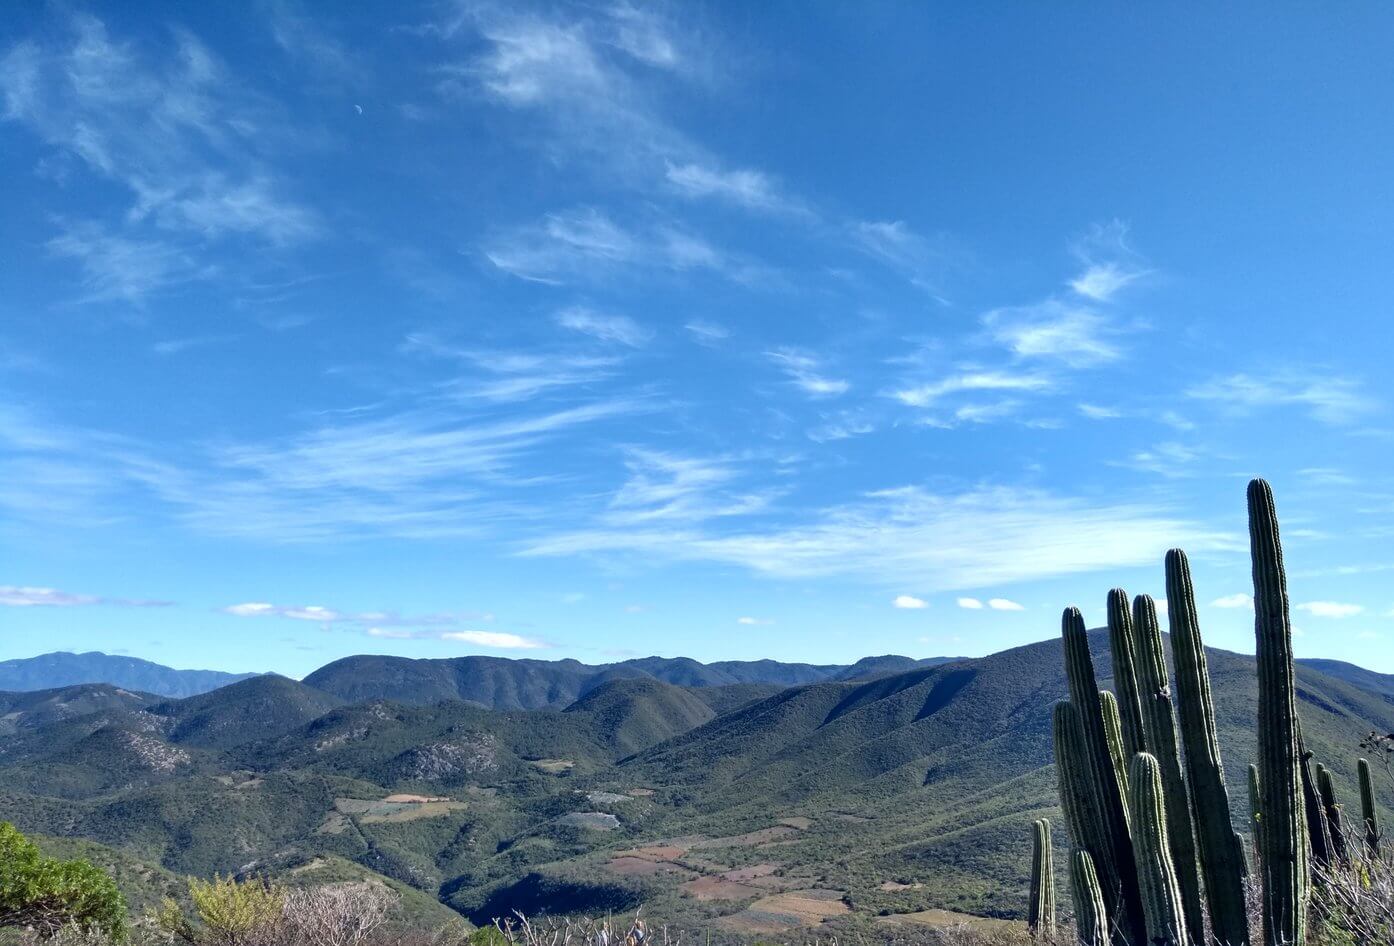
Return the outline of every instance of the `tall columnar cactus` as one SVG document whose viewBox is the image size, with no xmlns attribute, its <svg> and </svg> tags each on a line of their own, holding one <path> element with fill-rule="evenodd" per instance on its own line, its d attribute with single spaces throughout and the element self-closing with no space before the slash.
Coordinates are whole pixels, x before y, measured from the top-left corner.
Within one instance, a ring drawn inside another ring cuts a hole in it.
<svg viewBox="0 0 1394 946">
<path fill-rule="evenodd" d="M 1076 842 L 1087 848 L 1094 859 L 1114 933 L 1121 942 L 1140 943 L 1144 941 L 1145 928 L 1124 796 L 1108 745 L 1103 711 L 1083 616 L 1077 608 L 1067 608 L 1062 615 L 1063 650 L 1071 699 L 1080 719 L 1080 737 L 1086 757 L 1075 762 L 1089 775 L 1090 817 L 1101 837 L 1097 848 L 1084 844 L 1084 839 L 1076 835 Z"/>
<path fill-rule="evenodd" d="M 1200 871 L 1197 855 L 1189 789 L 1183 771 L 1164 649 L 1154 601 L 1149 595 L 1139 595 L 1133 601 L 1133 630 L 1135 649 L 1135 665 L 1146 740 L 1159 765 L 1164 793 L 1167 829 L 1189 937 L 1194 943 L 1205 943 L 1205 930 Z"/>
<path fill-rule="evenodd" d="M 1304 946 L 1310 886 L 1306 821 L 1302 791 L 1290 616 L 1279 531 L 1271 487 L 1258 478 L 1248 485 L 1248 503 L 1254 595 L 1256 644 L 1258 672 L 1258 745 L 1261 798 L 1262 906 L 1265 946 Z"/>
<path fill-rule="evenodd" d="M 1380 830 L 1374 795 L 1370 764 L 1367 759 L 1361 758 L 1358 762 L 1358 775 L 1365 846 L 1369 857 L 1377 857 L 1379 853 Z"/>
<path fill-rule="evenodd" d="M 1104 900 L 1092 859 L 1088 853 L 1081 849 L 1075 849 L 1071 855 L 1070 864 L 1071 889 L 1074 903 L 1077 937 L 1081 946 L 1109 946 L 1109 922 Z"/>
<path fill-rule="evenodd" d="M 1148 753 L 1139 753 L 1133 757 L 1130 767 L 1129 792 L 1139 884 L 1141 889 L 1146 920 L 1146 942 L 1155 946 L 1189 946 L 1188 926 L 1168 838 L 1161 772 L 1157 759 Z"/>
<path fill-rule="evenodd" d="M 1107 621 L 1109 633 L 1115 691 L 1119 706 L 1125 757 L 1131 759 L 1136 753 L 1148 751 L 1136 666 L 1136 646 L 1128 596 L 1122 589 L 1115 588 L 1110 591 L 1107 598 Z"/>
<path fill-rule="evenodd" d="M 1081 713 L 1071 701 L 1061 701 L 1055 705 L 1053 715 L 1053 735 L 1059 796 L 1067 828 L 1077 847 L 1089 852 L 1092 863 L 1097 863 L 1100 877 L 1113 878 L 1119 873 L 1114 857 L 1114 845 L 1100 817 L 1089 749 Z"/>
<path fill-rule="evenodd" d="M 1033 821 L 1033 847 L 1027 922 L 1029 931 L 1037 935 L 1053 936 L 1055 925 L 1055 898 L 1050 823 L 1046 818 Z"/>
<path fill-rule="evenodd" d="M 1102 689 L 1099 693 L 1100 707 L 1103 719 L 1110 758 L 1113 764 L 1121 791 L 1126 797 L 1127 785 L 1127 760 L 1123 743 L 1121 723 L 1117 699 L 1112 692 Z"/>
<path fill-rule="evenodd" d="M 1205 893 L 1215 939 L 1230 946 L 1248 946 L 1249 935 L 1243 877 L 1246 868 L 1242 844 L 1233 832 L 1230 806 L 1219 745 L 1206 655 L 1200 634 L 1194 590 L 1187 558 L 1183 551 L 1174 548 L 1166 554 L 1165 564 L 1169 627 L 1176 678 L 1176 706 Z"/>
<path fill-rule="evenodd" d="M 1330 833 L 1332 855 L 1337 862 L 1343 864 L 1349 864 L 1349 856 L 1346 845 L 1346 839 L 1341 807 L 1337 801 L 1333 779 L 1330 771 L 1322 766 L 1318 766 L 1317 781 L 1321 804 L 1325 814 Z"/>
</svg>

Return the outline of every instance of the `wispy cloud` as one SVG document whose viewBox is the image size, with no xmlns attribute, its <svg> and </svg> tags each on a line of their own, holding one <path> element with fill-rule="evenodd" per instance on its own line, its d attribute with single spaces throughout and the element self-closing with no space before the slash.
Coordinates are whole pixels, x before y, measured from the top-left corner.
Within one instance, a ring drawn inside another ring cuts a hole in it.
<svg viewBox="0 0 1394 946">
<path fill-rule="evenodd" d="M 1220 597 L 1211 602 L 1212 607 L 1227 609 L 1252 608 L 1253 603 L 1251 595 L 1241 592 L 1229 595 Z"/>
<path fill-rule="evenodd" d="M 172 602 L 137 599 L 115 598 L 68 592 L 48 587 L 0 585 L 0 607 L 68 607 L 101 605 L 123 607 L 168 607 Z"/>
<path fill-rule="evenodd" d="M 240 617 L 259 617 L 276 616 L 296 620 L 309 621 L 328 624 L 342 619 L 346 616 L 332 608 L 316 605 L 277 605 L 265 602 L 246 602 L 224 607 L 220 610 L 227 614 Z"/>
<path fill-rule="evenodd" d="M 1082 367 L 1115 360 L 1120 357 L 1121 351 L 1111 338 L 1116 332 L 1110 320 L 1089 309 L 1051 300 L 1036 305 L 993 310 L 984 315 L 982 321 L 994 339 L 1020 358 L 1055 360 L 1074 367 Z"/>
<path fill-rule="evenodd" d="M 1294 372 L 1279 372 L 1261 377 L 1243 373 L 1233 374 L 1192 387 L 1185 393 L 1191 398 L 1215 403 L 1221 410 L 1230 413 L 1243 413 L 1258 409 L 1290 406 L 1299 408 L 1318 421 L 1334 425 L 1350 424 L 1377 410 L 1377 402 L 1363 392 L 1362 384 L 1350 378 L 1320 376 Z"/>
<path fill-rule="evenodd" d="M 1213 531 L 1147 503 L 1109 502 L 1095 504 L 1042 491 L 1004 488 L 974 490 L 954 495 L 935 494 L 915 486 L 871 493 L 861 501 L 827 508 L 807 524 L 720 532 L 690 528 L 596 528 L 563 532 L 523 544 L 524 555 L 637 554 L 648 560 L 704 560 L 738 565 L 772 577 L 797 579 L 841 574 L 881 584 L 892 582 L 938 591 L 1011 583 L 1152 562 L 1168 548 L 1181 544 L 1195 549 L 1238 548 L 1235 537 Z"/>
<path fill-rule="evenodd" d="M 852 387 L 846 380 L 829 377 L 821 373 L 822 367 L 818 359 L 810 354 L 793 349 L 786 348 L 766 353 L 767 357 L 784 371 L 794 385 L 814 398 L 835 397 L 846 393 Z"/>
<path fill-rule="evenodd" d="M 749 616 L 737 617 L 737 623 L 744 626 L 767 626 L 776 623 L 771 619 L 758 618 Z"/>
<path fill-rule="evenodd" d="M 153 293 L 214 275 L 218 271 L 214 265 L 199 263 L 187 252 L 166 240 L 130 237 L 113 232 L 96 222 L 85 221 L 63 224 L 63 233 L 47 241 L 47 249 L 55 256 L 76 260 L 83 270 L 84 301 L 120 300 L 137 304 Z"/>
<path fill-rule="evenodd" d="M 1073 253 L 1086 268 L 1069 282 L 1072 292 L 1096 302 L 1108 303 L 1120 290 L 1150 274 L 1144 262 L 1128 243 L 1128 227 L 1119 220 L 1095 225 L 1073 243 Z"/>
<path fill-rule="evenodd" d="M 557 313 L 556 323 L 565 328 L 585 334 L 606 342 L 612 342 L 635 348 L 642 347 L 652 339 L 652 332 L 627 316 L 601 313 L 583 306 L 571 306 Z"/>
<path fill-rule="evenodd" d="M 1358 615 L 1364 611 L 1364 607 L 1357 604 L 1328 601 L 1313 601 L 1295 605 L 1294 609 L 1308 613 L 1316 617 L 1333 618 L 1343 618 Z"/>
<path fill-rule="evenodd" d="M 932 240 L 914 231 L 904 220 L 889 221 L 855 221 L 848 225 L 849 235 L 854 246 L 906 277 L 912 284 L 938 297 L 941 285 L 952 263 L 952 256 L 942 240 Z"/>
<path fill-rule="evenodd" d="M 669 164 L 666 171 L 666 180 L 679 194 L 692 198 L 716 198 L 753 210 L 778 213 L 806 215 L 810 212 L 799 203 L 781 194 L 775 181 L 763 172 L 751 169 L 724 170 L 696 162 Z"/>
<path fill-rule="evenodd" d="M 433 640 L 468 643 L 489 649 L 511 650 L 516 649 L 544 649 L 551 646 L 546 642 L 512 633 L 506 632 L 475 630 L 429 631 L 410 631 L 397 628 L 368 627 L 364 633 L 372 637 L 399 640 Z"/>
<path fill-rule="evenodd" d="M 740 474 L 733 460 L 689 457 L 651 449 L 630 448 L 625 459 L 630 475 L 611 499 L 604 518 L 608 525 L 620 527 L 659 522 L 694 522 L 749 514 L 763 509 L 776 493 L 772 490 L 745 490 L 736 487 Z"/>
<path fill-rule="evenodd" d="M 700 319 L 688 322 L 684 327 L 693 337 L 697 342 L 707 345 L 715 345 L 729 338 L 731 334 L 729 329 L 718 323 Z"/>
<path fill-rule="evenodd" d="M 892 391 L 891 396 L 910 407 L 927 407 L 935 404 L 947 396 L 967 392 L 1002 391 L 1025 391 L 1029 392 L 1050 390 L 1054 385 L 1053 380 L 1046 375 L 1034 373 L 1016 373 L 993 370 L 968 370 L 936 381 Z"/>
<path fill-rule="evenodd" d="M 924 599 L 909 595 L 898 595 L 892 601 L 893 608 L 912 610 L 924 609 L 928 607 L 928 603 Z"/>
</svg>

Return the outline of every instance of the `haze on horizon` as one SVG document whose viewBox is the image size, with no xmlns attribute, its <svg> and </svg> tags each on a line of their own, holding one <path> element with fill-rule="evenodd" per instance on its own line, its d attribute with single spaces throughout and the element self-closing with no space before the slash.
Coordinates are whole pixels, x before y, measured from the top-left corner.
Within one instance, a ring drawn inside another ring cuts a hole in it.
<svg viewBox="0 0 1394 946">
<path fill-rule="evenodd" d="M 417 3 L 367 10 L 270 1 L 246 8 L 168 3 L 15 6 L 0 35 L 0 660 L 62 650 L 126 653 L 173 666 L 302 675 L 342 655 L 371 652 L 433 658 L 478 653 L 600 663 L 637 655 L 846 663 L 871 654 L 975 656 L 1055 635 L 1062 606 L 1079 603 L 1098 625 L 1109 586 L 1162 596 L 1162 553 L 1180 545 L 1192 555 L 1207 644 L 1253 652 L 1243 485 L 1254 474 L 1273 482 L 1282 516 L 1298 652 L 1394 673 L 1391 312 L 1394 251 L 1392 20 L 1376 5 L 1287 10 L 1279 22 L 1257 4 L 1139 9 L 921 5 Z"/>
</svg>

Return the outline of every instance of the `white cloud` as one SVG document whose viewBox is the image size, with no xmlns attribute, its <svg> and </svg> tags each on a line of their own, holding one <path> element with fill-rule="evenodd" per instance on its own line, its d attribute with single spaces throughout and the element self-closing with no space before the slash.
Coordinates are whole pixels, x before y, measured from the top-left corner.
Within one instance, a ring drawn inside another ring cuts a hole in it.
<svg viewBox="0 0 1394 946">
<path fill-rule="evenodd" d="M 1317 617 L 1336 618 L 1343 618 L 1353 616 L 1364 612 L 1363 606 L 1357 604 L 1326 601 L 1314 601 L 1296 605 L 1295 610 L 1302 611 Z"/>
<path fill-rule="evenodd" d="M 985 314 L 981 319 L 994 339 L 1022 359 L 1053 359 L 1075 367 L 1081 367 L 1114 360 L 1121 356 L 1121 351 L 1109 338 L 1115 331 L 1108 319 L 1090 310 L 1052 300 L 1031 306 L 996 309 Z"/>
<path fill-rule="evenodd" d="M 854 246 L 904 275 L 912 284 L 933 294 L 937 293 L 937 288 L 950 264 L 950 255 L 941 242 L 936 243 L 915 232 L 903 220 L 891 221 L 860 221 L 850 224 L 849 233 Z"/>
<path fill-rule="evenodd" d="M 927 407 L 950 395 L 966 392 L 995 391 L 1042 391 L 1050 389 L 1054 383 L 1050 378 L 1039 374 L 1019 374 L 988 370 L 973 370 L 946 377 L 938 381 L 892 391 L 891 396 L 905 404 L 914 407 Z"/>
<path fill-rule="evenodd" d="M 1025 610 L 1023 605 L 1011 600 L 1003 598 L 991 598 L 987 603 L 988 607 L 994 610 L 1007 611 L 1021 611 Z"/>
<path fill-rule="evenodd" d="M 562 327 L 594 337 L 602 341 L 613 342 L 631 347 L 641 347 L 651 341 L 652 333 L 628 316 L 600 313 L 582 306 L 572 306 L 556 314 L 556 321 Z"/>
<path fill-rule="evenodd" d="M 775 622 L 771 619 L 766 619 L 747 616 L 737 617 L 737 623 L 746 626 L 763 626 L 770 625 Z"/>
<path fill-rule="evenodd" d="M 1107 419 L 1115 419 L 1123 416 L 1122 411 L 1116 408 L 1086 403 L 1079 403 L 1076 408 L 1085 418 L 1100 420 Z"/>
<path fill-rule="evenodd" d="M 730 330 L 723 325 L 705 320 L 694 320 L 687 323 L 684 328 L 693 335 L 695 340 L 703 344 L 711 345 L 725 340 L 730 337 Z"/>
<path fill-rule="evenodd" d="M 1225 609 L 1250 608 L 1251 610 L 1253 604 L 1251 596 L 1246 593 L 1241 592 L 1221 597 L 1211 602 L 1213 607 Z"/>
<path fill-rule="evenodd" d="M 64 225 L 64 232 L 48 241 L 46 247 L 52 255 L 76 260 L 83 270 L 83 284 L 87 291 L 84 301 L 119 300 L 137 304 L 153 293 L 214 275 L 215 267 L 198 264 L 188 253 L 164 240 L 122 236 L 91 221 Z"/>
<path fill-rule="evenodd" d="M 439 635 L 441 640 L 465 642 L 496 649 L 539 649 L 547 647 L 545 643 L 510 633 L 473 630 L 444 632 Z"/>
<path fill-rule="evenodd" d="M 958 597 L 957 604 L 960 608 L 972 610 L 980 610 L 984 608 L 983 602 L 979 599 L 971 597 Z"/>
<path fill-rule="evenodd" d="M 667 165 L 666 178 L 672 187 L 685 196 L 696 198 L 715 197 L 751 209 L 770 212 L 791 213 L 803 212 L 801 207 L 780 194 L 774 181 L 767 175 L 759 171 L 750 169 L 723 170 L 696 162 Z"/>
<path fill-rule="evenodd" d="M 914 610 L 928 608 L 928 603 L 924 600 L 914 596 L 901 594 L 895 597 L 892 602 L 893 607 L 899 609 L 910 609 Z"/>
<path fill-rule="evenodd" d="M 1084 272 L 1070 282 L 1070 287 L 1078 294 L 1099 302 L 1107 302 L 1120 290 L 1144 275 L 1144 271 L 1129 269 L 1113 262 L 1090 264 Z"/>
<path fill-rule="evenodd" d="M 1170 547 L 1183 546 L 1194 550 L 1242 548 L 1235 536 L 1213 531 L 1149 503 L 1121 501 L 1096 503 L 1039 490 L 988 487 L 955 494 L 936 494 L 914 486 L 872 492 L 859 501 L 820 509 L 803 523 L 781 525 L 710 521 L 701 529 L 690 526 L 649 529 L 598 522 L 592 528 L 564 531 L 522 543 L 522 554 L 553 556 L 629 552 L 645 561 L 694 560 L 738 564 L 760 574 L 787 579 L 845 575 L 880 584 L 891 583 L 933 591 L 949 591 L 992 584 L 1011 585 L 1047 577 L 1094 572 L 1154 562 Z"/>
<path fill-rule="evenodd" d="M 139 599 L 113 598 L 67 592 L 48 587 L 0 585 L 0 607 L 65 607 L 99 605 L 127 607 L 158 607 L 167 606 L 169 602 Z"/>
<path fill-rule="evenodd" d="M 222 612 L 239 617 L 253 617 L 276 616 L 297 620 L 310 621 L 321 623 L 332 623 L 348 617 L 332 609 L 315 605 L 295 605 L 287 606 L 277 605 L 267 602 L 247 602 L 221 608 Z"/>
<path fill-rule="evenodd" d="M 1376 401 L 1363 393 L 1359 382 L 1341 377 L 1317 377 L 1289 372 L 1260 377 L 1240 373 L 1221 378 L 1190 388 L 1186 393 L 1189 398 L 1215 402 L 1223 412 L 1242 413 L 1261 408 L 1293 406 L 1303 409 L 1315 420 L 1334 425 L 1349 424 L 1374 411 L 1378 405 Z"/>
<path fill-rule="evenodd" d="M 225 613 L 236 616 L 244 617 L 273 615 L 279 613 L 279 609 L 276 605 L 266 602 L 248 602 L 229 606 L 222 609 Z"/>
<path fill-rule="evenodd" d="M 787 348 L 765 353 L 768 358 L 783 369 L 794 385 L 815 398 L 834 397 L 844 394 L 850 389 L 850 383 L 845 380 L 828 377 L 821 373 L 821 366 L 818 360 L 812 356 L 796 350 Z"/>
</svg>

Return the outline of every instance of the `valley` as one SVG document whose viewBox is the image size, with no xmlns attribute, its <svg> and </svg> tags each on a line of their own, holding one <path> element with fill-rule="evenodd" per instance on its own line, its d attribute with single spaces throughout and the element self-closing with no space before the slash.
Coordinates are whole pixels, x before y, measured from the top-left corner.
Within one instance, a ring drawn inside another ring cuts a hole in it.
<svg viewBox="0 0 1394 946">
<path fill-rule="evenodd" d="M 1029 824 L 1037 817 L 1059 818 L 1050 733 L 1050 707 L 1068 693 L 1058 640 L 1049 640 L 976 659 L 873 658 L 850 667 L 646 660 L 590 668 L 578 663 L 472 658 L 438 662 L 367 656 L 331 664 L 300 682 L 265 674 L 177 700 L 99 682 L 0 696 L 0 815 L 56 853 L 80 849 L 115 873 L 133 903 L 154 903 L 179 875 L 270 874 L 296 884 L 374 875 L 397 888 L 412 919 L 430 925 L 460 914 L 477 924 L 512 914 L 644 910 L 673 924 L 744 936 L 871 923 L 901 930 L 958 916 L 1015 922 L 1024 915 Z M 1343 795 L 1352 792 L 1357 745 L 1369 730 L 1394 731 L 1394 701 L 1378 676 L 1347 665 L 1299 666 L 1297 692 L 1308 746 L 1329 764 Z M 1253 747 L 1256 689 L 1252 657 L 1208 652 L 1236 827 L 1248 816 L 1241 788 Z M 1110 666 L 1107 633 L 1093 631 L 1090 642 L 1101 671 Z"/>
</svg>

